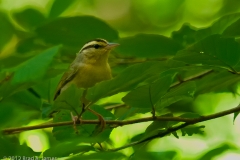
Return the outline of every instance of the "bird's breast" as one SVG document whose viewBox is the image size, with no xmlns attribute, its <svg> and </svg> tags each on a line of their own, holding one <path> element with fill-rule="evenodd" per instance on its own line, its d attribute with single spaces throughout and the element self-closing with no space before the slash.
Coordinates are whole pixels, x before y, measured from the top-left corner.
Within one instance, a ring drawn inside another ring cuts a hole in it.
<svg viewBox="0 0 240 160">
<path fill-rule="evenodd" d="M 109 66 L 110 65 L 102 66 L 96 66 L 89 64 L 87 65 L 79 66 L 79 69 L 75 77 L 72 82 L 76 84 L 78 88 L 88 88 L 93 86 L 97 83 L 102 81 L 111 79 L 112 78 L 111 74 L 111 70 Z"/>
</svg>

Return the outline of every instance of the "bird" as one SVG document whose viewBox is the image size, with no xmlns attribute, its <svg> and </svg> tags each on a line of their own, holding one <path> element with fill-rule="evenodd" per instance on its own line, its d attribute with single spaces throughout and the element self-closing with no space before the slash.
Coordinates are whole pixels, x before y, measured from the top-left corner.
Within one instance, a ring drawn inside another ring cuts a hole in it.
<svg viewBox="0 0 240 160">
<path fill-rule="evenodd" d="M 108 62 L 108 57 L 111 50 L 120 45 L 117 43 L 111 43 L 105 40 L 106 39 L 97 38 L 95 39 L 87 42 L 76 55 L 75 59 L 73 61 L 70 65 L 66 72 L 64 73 L 59 82 L 54 96 L 54 100 L 56 100 L 58 96 L 73 84 L 77 86 L 76 87 L 85 89 L 85 94 L 82 95 L 85 96 L 88 88 L 92 87 L 93 86 L 97 83 L 102 81 L 109 80 L 112 78 L 111 70 L 110 66 Z M 104 120 L 102 116 L 96 112 L 90 109 L 89 109 L 92 113 L 96 115 L 99 119 L 101 124 L 105 122 L 101 122 L 102 121 Z M 83 104 L 83 106 L 82 110 L 84 110 L 84 108 L 87 104 L 85 103 L 88 103 L 84 96 L 80 98 Z"/>
</svg>

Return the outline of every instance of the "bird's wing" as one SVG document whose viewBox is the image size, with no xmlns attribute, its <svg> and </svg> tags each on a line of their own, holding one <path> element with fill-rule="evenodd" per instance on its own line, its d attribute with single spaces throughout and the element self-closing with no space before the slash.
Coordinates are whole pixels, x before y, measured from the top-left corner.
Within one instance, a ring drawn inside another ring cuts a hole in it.
<svg viewBox="0 0 240 160">
<path fill-rule="evenodd" d="M 62 88 L 74 78 L 79 69 L 80 68 L 76 65 L 71 65 L 68 70 L 68 71 L 65 72 L 62 77 L 59 83 L 56 91 L 54 96 L 54 100 L 60 95 L 61 91 Z"/>
</svg>

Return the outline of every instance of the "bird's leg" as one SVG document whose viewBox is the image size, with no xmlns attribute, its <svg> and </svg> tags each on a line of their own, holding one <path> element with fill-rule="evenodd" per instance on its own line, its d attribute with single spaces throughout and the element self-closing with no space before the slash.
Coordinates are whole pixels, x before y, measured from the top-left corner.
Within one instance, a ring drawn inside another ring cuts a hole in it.
<svg viewBox="0 0 240 160">
<path fill-rule="evenodd" d="M 98 117 L 100 124 L 100 132 L 102 132 L 106 127 L 106 122 L 101 114 L 100 114 L 93 110 L 89 108 L 87 108 L 88 110 Z"/>
<path fill-rule="evenodd" d="M 71 111 L 71 116 L 73 123 L 73 127 L 75 131 L 76 134 L 78 134 L 78 131 L 76 127 L 76 124 L 80 124 L 81 123 L 81 119 L 80 121 L 79 116 L 74 116 L 72 112 Z"/>
<path fill-rule="evenodd" d="M 80 114 L 79 113 L 79 117 L 81 117 L 83 113 L 87 110 L 88 110 L 98 117 L 98 118 L 100 122 L 100 132 L 102 132 L 106 126 L 106 123 L 102 115 L 89 108 L 89 102 L 85 97 L 87 92 L 87 88 L 86 91 L 85 89 L 81 98 L 82 106 L 82 110 Z"/>
<path fill-rule="evenodd" d="M 86 98 L 85 97 L 87 93 L 87 89 L 86 88 L 83 92 L 82 96 L 81 96 L 80 100 L 82 103 L 82 110 L 80 114 L 79 115 L 80 118 L 85 111 L 86 109 L 85 105 L 86 106 L 85 104 L 88 104 L 88 102 Z"/>
<path fill-rule="evenodd" d="M 106 123 L 102 115 L 91 109 L 87 106 L 85 108 L 85 104 L 83 102 L 82 105 L 82 110 L 79 116 L 81 117 L 83 113 L 84 113 L 86 109 L 90 111 L 92 113 L 97 116 L 100 122 L 100 132 L 102 132 L 106 126 Z"/>
<path fill-rule="evenodd" d="M 80 118 L 85 111 L 86 110 L 85 105 L 86 104 L 82 103 L 82 110 L 80 114 L 79 115 Z"/>
</svg>

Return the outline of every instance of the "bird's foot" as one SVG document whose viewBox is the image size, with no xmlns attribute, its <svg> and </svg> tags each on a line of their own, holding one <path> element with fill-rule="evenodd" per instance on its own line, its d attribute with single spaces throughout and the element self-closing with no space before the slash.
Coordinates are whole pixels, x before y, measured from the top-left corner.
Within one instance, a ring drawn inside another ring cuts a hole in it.
<svg viewBox="0 0 240 160">
<path fill-rule="evenodd" d="M 75 133 L 78 133 L 77 127 L 76 126 L 77 124 L 81 124 L 81 118 L 78 117 L 80 116 L 74 116 L 72 112 L 71 111 L 71 116 L 73 123 L 73 127 L 75 131 Z"/>
<path fill-rule="evenodd" d="M 99 125 L 100 125 L 98 132 L 102 132 L 106 127 L 106 122 L 101 114 L 100 114 L 89 108 L 87 109 L 99 118 L 98 119 L 100 123 Z"/>
</svg>

